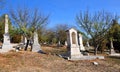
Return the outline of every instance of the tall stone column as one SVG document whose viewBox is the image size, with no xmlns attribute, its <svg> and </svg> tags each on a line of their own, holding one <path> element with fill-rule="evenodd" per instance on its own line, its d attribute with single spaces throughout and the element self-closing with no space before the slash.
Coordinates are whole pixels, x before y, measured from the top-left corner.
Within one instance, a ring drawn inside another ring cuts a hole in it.
<svg viewBox="0 0 120 72">
<path fill-rule="evenodd" d="M 39 52 L 41 50 L 40 45 L 38 41 L 38 36 L 37 32 L 34 32 L 34 39 L 32 51 L 35 52 Z"/>
<path fill-rule="evenodd" d="M 5 26 L 4 39 L 2 47 L 2 50 L 0 52 L 7 52 L 12 49 L 12 46 L 10 42 L 9 30 L 8 32 L 9 28 L 8 23 L 9 18 L 8 20 L 8 15 L 6 13 L 5 18 Z"/>
</svg>

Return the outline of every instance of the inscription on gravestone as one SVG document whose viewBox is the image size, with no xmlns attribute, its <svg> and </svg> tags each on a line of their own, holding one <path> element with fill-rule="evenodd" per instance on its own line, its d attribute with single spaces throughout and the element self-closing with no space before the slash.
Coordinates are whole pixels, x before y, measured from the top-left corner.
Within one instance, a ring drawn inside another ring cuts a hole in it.
<svg viewBox="0 0 120 72">
<path fill-rule="evenodd" d="M 72 44 L 76 44 L 76 36 L 74 32 L 72 34 Z"/>
</svg>

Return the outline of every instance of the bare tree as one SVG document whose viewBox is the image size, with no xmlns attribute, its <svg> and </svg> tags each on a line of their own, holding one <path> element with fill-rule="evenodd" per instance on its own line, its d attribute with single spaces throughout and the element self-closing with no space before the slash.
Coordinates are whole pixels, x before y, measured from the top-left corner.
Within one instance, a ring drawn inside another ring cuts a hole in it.
<svg viewBox="0 0 120 72">
<path fill-rule="evenodd" d="M 66 24 L 57 24 L 55 27 L 56 34 L 57 40 L 57 42 L 61 42 L 59 43 L 64 44 L 66 39 L 67 39 L 66 32 L 66 30 L 70 27 Z"/>
<path fill-rule="evenodd" d="M 20 29 L 20 33 L 27 38 L 27 43 L 25 49 L 26 51 L 30 40 L 32 39 L 34 31 L 36 31 L 44 25 L 46 25 L 48 20 L 48 16 L 44 16 L 43 14 L 38 11 L 38 9 L 36 9 L 32 11 L 28 10 L 30 9 L 25 8 L 23 9 L 19 8 L 19 9 L 15 11 L 16 10 L 10 10 L 10 13 L 15 26 L 19 28 Z"/>
<path fill-rule="evenodd" d="M 90 14 L 89 11 L 87 11 L 83 13 L 81 11 L 80 14 L 76 16 L 77 22 L 79 27 L 80 25 L 80 28 L 83 28 L 85 32 L 89 35 L 93 42 L 93 44 L 95 48 L 95 56 L 97 54 L 97 50 L 100 45 L 101 42 L 103 41 L 105 33 L 106 33 L 109 28 L 110 28 L 112 19 L 116 17 L 110 13 L 102 11 L 96 13 Z"/>
</svg>

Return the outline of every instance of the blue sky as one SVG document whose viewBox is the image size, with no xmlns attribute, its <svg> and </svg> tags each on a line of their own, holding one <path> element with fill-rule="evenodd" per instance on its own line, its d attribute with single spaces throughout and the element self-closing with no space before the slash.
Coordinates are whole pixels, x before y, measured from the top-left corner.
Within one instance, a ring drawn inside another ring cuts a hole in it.
<svg viewBox="0 0 120 72">
<path fill-rule="evenodd" d="M 27 7 L 32 10 L 32 9 L 37 8 L 43 13 L 47 15 L 47 14 L 51 14 L 50 15 L 49 21 L 50 19 L 49 27 L 51 27 L 57 24 L 65 24 L 74 25 L 72 26 L 76 25 L 75 17 L 77 13 L 78 14 L 81 11 L 86 11 L 84 10 L 89 9 L 90 12 L 93 13 L 97 11 L 104 10 L 109 12 L 116 13 L 120 15 L 120 0 L 6 0 L 6 3 L 4 8 L 0 13 L 0 14 L 7 13 L 8 13 L 10 7 L 11 8 L 15 9 L 19 7 L 25 7 L 23 6 Z"/>
</svg>

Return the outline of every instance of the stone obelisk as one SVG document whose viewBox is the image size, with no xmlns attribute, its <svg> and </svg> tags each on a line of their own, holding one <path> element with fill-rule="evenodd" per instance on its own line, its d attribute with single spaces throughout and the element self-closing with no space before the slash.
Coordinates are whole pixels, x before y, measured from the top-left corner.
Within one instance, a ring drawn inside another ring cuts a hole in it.
<svg viewBox="0 0 120 72">
<path fill-rule="evenodd" d="M 8 15 L 6 13 L 5 18 L 5 26 L 4 39 L 2 47 L 2 50 L 0 52 L 7 52 L 12 49 L 12 46 L 10 42 L 10 38 L 8 30 L 9 30 L 8 22 L 9 18 L 8 20 Z"/>
<path fill-rule="evenodd" d="M 33 45 L 32 52 L 40 52 L 41 50 L 40 45 L 38 41 L 38 36 L 37 32 L 34 32 L 34 40 Z"/>
</svg>

